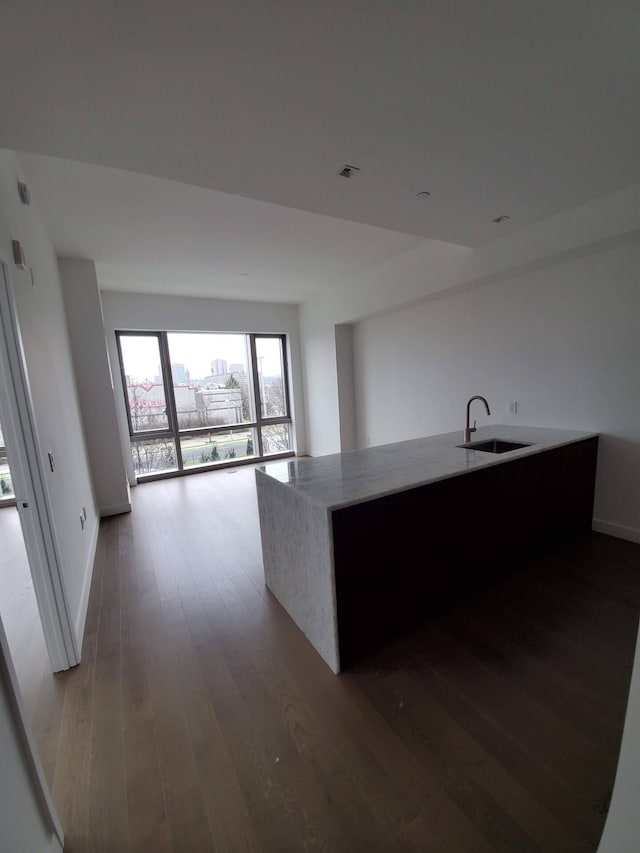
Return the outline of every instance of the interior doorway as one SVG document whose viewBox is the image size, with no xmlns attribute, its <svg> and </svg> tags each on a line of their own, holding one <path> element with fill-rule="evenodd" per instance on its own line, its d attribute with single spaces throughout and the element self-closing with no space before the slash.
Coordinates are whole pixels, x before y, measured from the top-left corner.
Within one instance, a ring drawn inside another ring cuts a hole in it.
<svg viewBox="0 0 640 853">
<path fill-rule="evenodd" d="M 35 717 L 42 678 L 51 674 L 52 666 L 50 661 L 35 593 L 28 556 L 16 504 L 15 489 L 2 426 L 2 411 L 0 407 L 0 615 L 28 722 L 32 727 Z M 6 406 L 10 399 L 6 388 L 4 393 L 0 394 L 0 406 Z M 3 337 L 2 345 L 6 350 L 6 343 Z"/>
<path fill-rule="evenodd" d="M 0 421 L 2 425 L 2 503 L 0 513 L 0 686 L 11 713 L 13 728 L 18 734 L 23 758 L 49 826 L 62 848 L 64 837 L 52 800 L 39 749 L 36 721 L 43 689 L 55 687 L 53 670 L 67 668 L 75 662 L 66 651 L 59 617 L 56 613 L 52 571 L 56 569 L 48 562 L 48 548 L 43 527 L 46 505 L 36 456 L 35 427 L 31 410 L 28 384 L 15 308 L 6 265 L 0 262 Z"/>
<path fill-rule="evenodd" d="M 51 675 L 52 669 L 48 654 L 36 598 L 26 549 L 18 515 L 16 508 L 6 504 L 0 507 L 0 613 L 29 724 L 33 725 L 38 706 L 38 698 L 43 678 Z"/>
<path fill-rule="evenodd" d="M 25 591 L 27 585 L 34 594 L 50 665 L 50 671 L 61 671 L 78 664 L 79 657 L 65 600 L 56 541 L 40 453 L 17 312 L 7 266 L 4 262 L 0 266 L 0 421 L 2 425 L 2 445 L 10 471 L 11 489 L 16 509 L 3 512 L 17 512 L 19 523 L 13 533 L 21 532 L 32 584 L 28 584 L 23 574 L 18 584 Z M 8 571 L 7 560 L 2 558 L 3 572 Z M 17 564 L 24 566 L 24 559 L 16 559 Z M 22 553 L 18 545 L 15 555 Z"/>
</svg>

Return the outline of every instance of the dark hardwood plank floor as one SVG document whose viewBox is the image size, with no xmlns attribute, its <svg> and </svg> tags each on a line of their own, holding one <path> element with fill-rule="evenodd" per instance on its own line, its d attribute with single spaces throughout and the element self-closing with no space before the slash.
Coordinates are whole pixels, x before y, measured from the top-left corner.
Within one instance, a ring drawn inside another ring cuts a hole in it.
<svg viewBox="0 0 640 853">
<path fill-rule="evenodd" d="M 133 492 L 133 513 L 102 521 L 81 666 L 49 680 L 33 727 L 51 766 L 54 796 L 72 853 L 131 851 L 388 851 L 560 853 L 597 849 L 614 779 L 632 663 L 640 595 L 640 547 L 595 534 L 555 548 L 433 616 L 422 628 L 395 640 L 341 676 L 334 676 L 264 587 L 253 470 L 244 468 L 140 485 Z"/>
</svg>

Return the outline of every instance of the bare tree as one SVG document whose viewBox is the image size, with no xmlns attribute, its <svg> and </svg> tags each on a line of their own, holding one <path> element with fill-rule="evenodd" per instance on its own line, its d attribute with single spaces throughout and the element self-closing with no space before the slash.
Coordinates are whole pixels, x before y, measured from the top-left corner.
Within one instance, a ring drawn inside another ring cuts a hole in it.
<svg viewBox="0 0 640 853">
<path fill-rule="evenodd" d="M 134 438 L 131 443 L 134 467 L 137 474 L 144 474 L 175 467 L 176 463 L 174 443 L 172 439 L 165 438 L 137 440 Z M 144 388 L 140 385 L 128 385 L 127 390 L 132 428 L 134 433 L 163 428 L 168 426 L 164 401 L 158 401 L 160 405 L 152 407 L 145 406 Z"/>
<path fill-rule="evenodd" d="M 175 449 L 173 440 L 165 438 L 139 441 L 132 441 L 132 455 L 136 474 L 145 474 L 176 467 Z"/>
<path fill-rule="evenodd" d="M 282 378 L 278 377 L 276 380 L 268 383 L 263 383 L 264 393 L 265 400 L 263 400 L 264 412 L 264 417 L 278 417 L 286 415 L 286 400 L 284 390 L 284 384 Z"/>
<path fill-rule="evenodd" d="M 265 454 L 290 451 L 290 444 L 289 423 L 283 423 L 281 424 L 270 424 L 264 427 L 262 432 L 263 450 Z"/>
<path fill-rule="evenodd" d="M 160 405 L 151 407 L 143 405 L 145 401 L 143 394 L 143 388 L 139 385 L 128 385 L 127 388 L 130 414 L 133 431 L 137 432 L 165 427 L 166 423 L 166 404 L 162 401 L 158 401 Z"/>
</svg>

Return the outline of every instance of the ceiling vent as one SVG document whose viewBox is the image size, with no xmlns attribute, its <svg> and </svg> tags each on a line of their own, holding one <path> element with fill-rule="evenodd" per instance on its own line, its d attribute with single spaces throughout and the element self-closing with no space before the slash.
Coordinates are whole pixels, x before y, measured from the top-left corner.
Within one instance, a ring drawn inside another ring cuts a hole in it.
<svg viewBox="0 0 640 853">
<path fill-rule="evenodd" d="M 26 260 L 23 248 L 19 241 L 15 240 L 12 240 L 12 247 L 14 262 L 16 267 L 21 270 L 26 270 Z"/>
<path fill-rule="evenodd" d="M 353 174 L 359 172 L 361 168 L 346 164 L 343 168 L 339 173 L 339 175 L 345 178 L 352 178 Z"/>
<path fill-rule="evenodd" d="M 29 205 L 31 201 L 30 193 L 28 187 L 25 182 L 18 181 L 18 191 L 19 197 L 23 205 Z"/>
</svg>

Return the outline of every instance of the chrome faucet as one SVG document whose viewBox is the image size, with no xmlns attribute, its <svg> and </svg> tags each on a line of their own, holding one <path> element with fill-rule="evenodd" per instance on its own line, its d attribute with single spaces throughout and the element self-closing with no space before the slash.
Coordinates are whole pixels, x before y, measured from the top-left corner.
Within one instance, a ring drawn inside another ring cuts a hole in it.
<svg viewBox="0 0 640 853">
<path fill-rule="evenodd" d="M 464 431 L 464 443 L 470 442 L 472 433 L 476 431 L 476 420 L 474 419 L 473 427 L 470 427 L 470 405 L 475 400 L 481 400 L 485 406 L 487 415 L 491 414 L 487 400 L 481 396 L 474 396 L 468 401 L 466 411 L 466 427 Z"/>
</svg>

